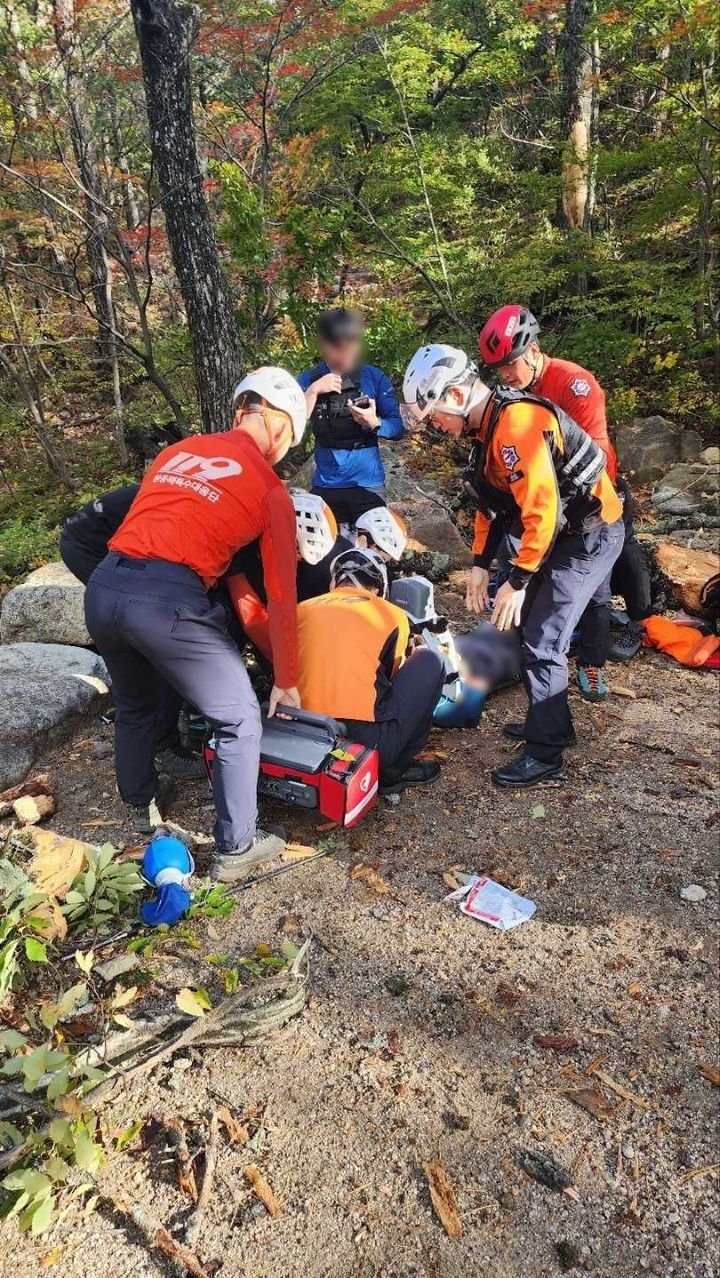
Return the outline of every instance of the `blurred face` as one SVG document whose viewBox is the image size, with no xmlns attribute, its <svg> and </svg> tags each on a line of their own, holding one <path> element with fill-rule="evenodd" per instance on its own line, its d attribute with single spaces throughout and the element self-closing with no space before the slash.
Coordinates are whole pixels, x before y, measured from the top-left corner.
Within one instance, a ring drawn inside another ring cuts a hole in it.
<svg viewBox="0 0 720 1278">
<path fill-rule="evenodd" d="M 330 370 L 341 375 L 349 373 L 361 362 L 362 350 L 362 343 L 359 337 L 345 337 L 332 342 L 321 340 L 319 344 L 322 355 Z"/>
<path fill-rule="evenodd" d="M 450 386 L 444 396 L 427 420 L 436 428 L 445 433 L 455 436 L 460 436 L 464 431 L 466 424 L 466 419 L 461 410 L 465 402 L 465 393 L 462 388 L 455 386 Z"/>
<path fill-rule="evenodd" d="M 497 375 L 502 384 L 512 389 L 521 390 L 527 389 L 532 383 L 538 370 L 541 359 L 541 352 L 537 342 L 532 342 L 524 354 L 511 362 L 502 366 L 497 369 Z"/>
</svg>

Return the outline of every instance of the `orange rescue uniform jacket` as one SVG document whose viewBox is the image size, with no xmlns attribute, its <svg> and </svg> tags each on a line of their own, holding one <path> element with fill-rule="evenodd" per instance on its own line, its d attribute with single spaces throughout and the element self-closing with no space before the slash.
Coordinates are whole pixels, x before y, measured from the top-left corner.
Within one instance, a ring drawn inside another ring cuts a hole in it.
<svg viewBox="0 0 720 1278">
<path fill-rule="evenodd" d="M 338 588 L 324 595 L 302 602 L 298 608 L 299 652 L 299 689 L 303 706 L 307 710 L 343 719 L 371 722 L 384 718 L 383 704 L 390 680 L 402 662 L 409 642 L 409 623 L 406 613 L 394 604 L 360 588 L 349 586 Z"/>
<path fill-rule="evenodd" d="M 158 559 L 189 566 L 209 589 L 225 572 L 239 548 L 259 539 L 268 605 L 268 619 L 276 683 L 283 688 L 297 685 L 296 526 L 294 507 L 285 487 L 263 457 L 254 440 L 245 431 L 233 430 L 223 433 L 195 436 L 165 449 L 149 467 L 126 518 L 109 542 L 109 549 L 128 557 Z"/>
<path fill-rule="evenodd" d="M 564 454 L 564 441 L 557 417 L 545 406 L 527 401 L 506 404 L 500 413 L 485 462 L 484 479 L 501 493 L 510 494 L 514 502 L 521 527 L 520 545 L 510 575 L 511 584 L 519 590 L 541 566 L 551 551 L 564 519 L 552 449 Z M 607 473 L 603 471 L 591 494 L 593 513 L 610 525 L 622 515 L 621 504 Z M 483 559 L 494 521 L 478 509 L 475 516 L 475 532 L 473 549 L 476 565 L 490 567 Z M 493 406 L 491 398 L 484 412 L 478 435 L 482 440 Z"/>
<path fill-rule="evenodd" d="M 541 371 L 530 389 L 561 407 L 605 451 L 607 472 L 614 485 L 617 475 L 617 456 L 609 436 L 606 415 L 605 394 L 594 376 L 581 366 L 570 361 L 542 355 L 543 362 Z"/>
</svg>

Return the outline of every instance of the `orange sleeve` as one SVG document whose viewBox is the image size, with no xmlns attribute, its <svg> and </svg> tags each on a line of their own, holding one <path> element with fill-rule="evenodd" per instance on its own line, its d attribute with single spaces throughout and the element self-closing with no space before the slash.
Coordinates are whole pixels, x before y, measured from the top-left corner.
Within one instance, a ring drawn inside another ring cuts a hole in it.
<svg viewBox="0 0 720 1278">
<path fill-rule="evenodd" d="M 276 686 L 283 688 L 296 687 L 298 674 L 297 584 L 296 521 L 293 504 L 284 487 L 279 483 L 268 490 L 266 498 L 267 524 L 260 537 L 260 548 L 267 599 L 268 622 Z"/>
<path fill-rule="evenodd" d="M 489 534 L 492 522 L 482 511 L 476 509 L 474 520 L 474 535 L 472 547 L 472 551 L 476 559 L 482 557 L 486 549 Z"/>
<path fill-rule="evenodd" d="M 400 615 L 398 619 L 396 642 L 395 647 L 394 671 L 395 673 L 405 659 L 410 638 L 410 629 L 408 617 L 402 609 L 395 609 Z"/>
<path fill-rule="evenodd" d="M 562 511 L 555 469 L 545 434 L 558 430 L 556 421 L 546 408 L 532 404 L 522 404 L 504 412 L 498 424 L 492 446 L 494 468 L 502 475 L 518 506 L 523 533 L 510 578 L 515 588 L 521 588 L 544 561 L 552 547 L 562 522 Z"/>
<path fill-rule="evenodd" d="M 244 573 L 240 572 L 227 577 L 225 582 L 233 607 L 244 632 L 252 644 L 272 663 L 272 648 L 269 629 L 267 608 L 253 589 Z"/>
</svg>

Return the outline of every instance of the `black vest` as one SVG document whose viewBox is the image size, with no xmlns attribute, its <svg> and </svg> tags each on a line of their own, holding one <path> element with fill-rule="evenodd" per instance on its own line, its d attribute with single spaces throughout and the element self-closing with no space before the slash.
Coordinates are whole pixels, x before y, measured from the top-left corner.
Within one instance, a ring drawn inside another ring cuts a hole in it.
<svg viewBox="0 0 720 1278">
<path fill-rule="evenodd" d="M 475 443 L 471 452 L 468 466 L 463 473 L 463 485 L 478 508 L 489 518 L 514 516 L 517 512 L 517 505 L 511 492 L 495 488 L 485 477 L 485 468 L 497 423 L 504 408 L 513 403 L 528 402 L 540 404 L 554 414 L 558 422 L 564 445 L 564 452 L 559 450 L 552 436 L 546 435 L 556 473 L 561 506 L 566 523 L 573 527 L 581 525 L 585 519 L 597 513 L 598 503 L 592 496 L 592 491 L 605 468 L 606 460 L 603 450 L 561 407 L 539 395 L 526 391 L 498 388 L 493 392 L 488 423 L 483 440 Z"/>
<path fill-rule="evenodd" d="M 340 392 L 319 395 L 310 420 L 317 445 L 331 449 L 350 450 L 378 447 L 377 433 L 364 428 L 352 418 L 348 403 L 362 396 L 359 369 L 343 376 Z M 312 371 L 312 383 L 324 375 L 317 365 Z"/>
</svg>

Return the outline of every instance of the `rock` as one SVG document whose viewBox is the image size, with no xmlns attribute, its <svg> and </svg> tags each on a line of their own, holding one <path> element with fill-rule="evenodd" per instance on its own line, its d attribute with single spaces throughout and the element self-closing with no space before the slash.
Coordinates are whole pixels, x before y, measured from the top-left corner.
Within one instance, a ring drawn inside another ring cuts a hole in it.
<svg viewBox="0 0 720 1278">
<path fill-rule="evenodd" d="M 46 565 L 31 573 L 25 580 L 8 592 L 3 601 L 0 617 L 0 640 L 5 644 L 20 642 L 89 646 L 92 642 L 85 625 L 83 601 L 84 587 L 61 562 Z"/>
<path fill-rule="evenodd" d="M 680 889 L 680 896 L 682 900 L 691 903 L 698 903 L 706 899 L 707 893 L 703 887 L 697 884 L 690 884 Z"/>
<path fill-rule="evenodd" d="M 616 432 L 616 444 L 621 472 L 631 472 L 640 484 L 659 478 L 671 464 L 680 460 L 681 454 L 680 430 L 675 424 L 660 416 L 652 416 L 647 418 L 636 418 L 628 425 L 619 427 Z"/>
<path fill-rule="evenodd" d="M 84 648 L 47 644 L 18 643 L 0 646 L 0 704 L 2 711 L 0 722 L 0 789 L 13 785 L 24 778 L 35 759 L 48 744 L 57 742 L 70 735 L 80 721 L 89 714 L 107 692 L 107 674 L 102 658 Z"/>
<path fill-rule="evenodd" d="M 699 455 L 699 461 L 707 465 L 720 466 L 720 447 L 716 446 L 710 446 L 702 451 Z"/>
<path fill-rule="evenodd" d="M 682 460 L 692 460 L 697 458 L 701 452 L 703 444 L 702 438 L 699 433 L 691 429 L 685 429 L 680 432 L 680 456 Z"/>
<path fill-rule="evenodd" d="M 672 592 L 678 603 L 690 612 L 701 615 L 703 610 L 700 601 L 700 591 L 706 580 L 720 570 L 720 555 L 707 550 L 695 549 L 668 541 L 658 543 L 654 549 L 655 560 L 658 568 L 670 584 Z"/>
<path fill-rule="evenodd" d="M 720 488 L 720 473 L 717 467 L 709 467 L 699 463 L 686 463 L 675 465 L 663 478 L 652 492 L 652 502 L 663 515 L 687 515 L 702 511 L 714 514 L 718 507 L 718 492 Z"/>
<path fill-rule="evenodd" d="M 408 527 L 408 551 L 423 554 L 430 551 L 434 556 L 446 556 L 444 569 L 468 567 L 472 562 L 471 553 L 461 536 L 448 511 L 437 502 L 422 498 L 394 502 L 393 507 L 404 519 Z M 441 564 L 435 564 L 436 569 L 441 569 Z"/>
</svg>

